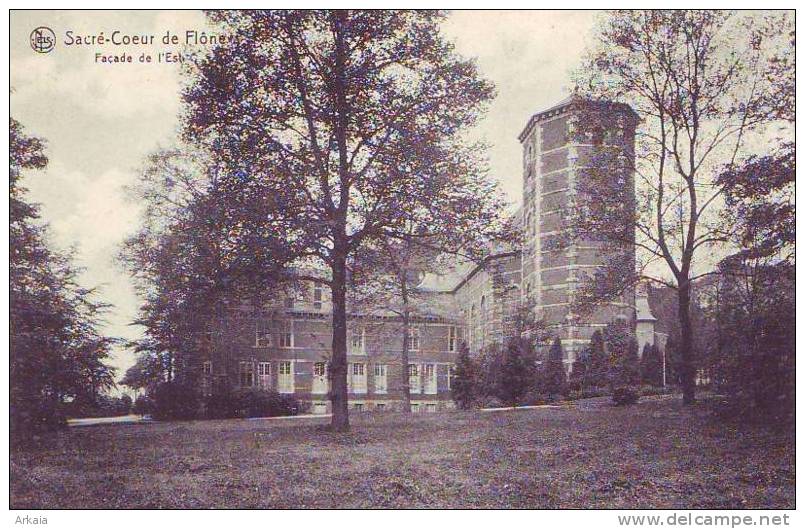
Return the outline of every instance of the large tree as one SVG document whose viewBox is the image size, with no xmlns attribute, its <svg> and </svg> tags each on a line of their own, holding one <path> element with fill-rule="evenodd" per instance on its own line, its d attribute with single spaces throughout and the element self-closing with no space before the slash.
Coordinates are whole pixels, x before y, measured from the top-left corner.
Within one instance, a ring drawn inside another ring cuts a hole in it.
<svg viewBox="0 0 805 529">
<path fill-rule="evenodd" d="M 12 436 L 24 436 L 40 428 L 63 424 L 68 402 L 76 400 L 94 401 L 101 391 L 112 387 L 114 370 L 105 363 L 115 340 L 103 335 L 99 329 L 108 306 L 96 300 L 96 292 L 79 285 L 77 278 L 80 270 L 73 266 L 70 253 L 53 250 L 47 243 L 47 225 L 40 221 L 38 205 L 28 202 L 21 180 L 25 172 L 44 168 L 47 164 L 43 140 L 26 135 L 18 121 L 10 119 L 10 216 L 9 239 L 10 335 L 10 415 Z"/>
<path fill-rule="evenodd" d="M 201 354 L 210 354 L 216 339 L 215 332 L 231 301 L 251 300 L 259 308 L 269 288 L 279 283 L 281 263 L 271 267 L 266 255 L 279 256 L 286 247 L 279 238 L 270 234 L 246 238 L 233 237 L 242 219 L 232 219 L 221 205 L 220 183 L 216 169 L 209 157 L 186 145 L 155 152 L 148 157 L 138 180 L 129 190 L 132 199 L 142 205 L 140 229 L 125 241 L 120 252 L 121 261 L 133 278 L 138 293 L 144 301 L 135 324 L 144 328 L 143 336 L 129 345 L 140 357 L 127 375 L 126 382 L 132 387 L 152 387 L 159 382 L 169 382 L 178 377 L 192 377 L 201 365 Z M 230 318 L 230 322 L 248 323 L 241 318 Z"/>
<path fill-rule="evenodd" d="M 318 266 L 327 270 L 333 305 L 332 372 L 333 429 L 348 429 L 346 363 L 348 262 L 358 249 L 379 240 L 406 236 L 398 232 L 410 222 L 441 231 L 452 225 L 459 237 L 444 240 L 452 251 L 466 243 L 459 234 L 472 232 L 467 226 L 495 226 L 500 220 L 496 188 L 485 176 L 483 147 L 469 143 L 463 133 L 475 123 L 494 93 L 492 85 L 479 77 L 475 64 L 458 56 L 440 34 L 441 12 L 383 11 L 220 11 L 208 15 L 233 37 L 190 68 L 185 91 L 185 138 L 207 148 L 218 164 L 233 217 L 242 211 L 237 204 L 259 204 L 260 217 L 244 217 L 238 236 L 245 237 L 256 231 L 279 233 L 298 249 L 286 263 Z M 425 240 L 433 234 L 426 229 L 417 235 Z"/>
<path fill-rule="evenodd" d="M 711 340 L 707 351 L 708 375 L 721 393 L 727 395 L 735 413 L 743 417 L 761 418 L 766 421 L 784 421 L 793 418 L 795 394 L 795 342 L 796 338 L 795 305 L 795 269 L 790 262 L 768 259 L 748 258 L 746 253 L 739 253 L 723 260 L 719 267 L 721 274 L 708 291 L 708 311 Z"/>
<path fill-rule="evenodd" d="M 602 22 L 597 42 L 577 77 L 579 93 L 593 100 L 619 101 L 631 105 L 639 116 L 634 163 L 603 138 L 591 159 L 588 178 L 580 179 L 580 206 L 576 227 L 581 235 L 622 249 L 623 244 L 637 244 L 640 256 L 637 274 L 628 259 L 612 263 L 598 271 L 581 299 L 591 302 L 621 294 L 643 277 L 674 287 L 678 300 L 679 342 L 684 403 L 695 402 L 694 328 L 690 312 L 692 287 L 697 277 L 710 273 L 730 238 L 717 212 L 723 207 L 726 187 L 717 175 L 729 170 L 768 138 L 767 127 L 780 121 L 780 101 L 773 97 L 780 76 L 791 77 L 793 72 L 780 71 L 778 58 L 794 54 L 789 34 L 792 22 L 786 13 L 738 13 L 722 11 L 657 11 L 621 11 L 609 13 Z M 613 162 L 636 174 L 637 200 L 631 199 L 628 187 L 610 175 Z M 594 135 L 595 120 L 581 120 L 580 133 Z"/>
</svg>

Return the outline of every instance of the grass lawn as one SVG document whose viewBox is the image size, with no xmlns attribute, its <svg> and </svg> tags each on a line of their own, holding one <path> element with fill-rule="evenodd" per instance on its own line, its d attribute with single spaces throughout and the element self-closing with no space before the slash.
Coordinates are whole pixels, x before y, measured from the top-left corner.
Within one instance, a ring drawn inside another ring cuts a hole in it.
<svg viewBox="0 0 805 529">
<path fill-rule="evenodd" d="M 795 499 L 794 433 L 776 433 L 761 427 L 720 423 L 707 417 L 705 405 L 685 409 L 678 398 L 643 399 L 637 406 L 614 408 L 597 399 L 563 407 L 505 412 L 453 412 L 407 416 L 396 414 L 352 416 L 352 432 L 338 435 L 325 430 L 326 419 L 210 421 L 72 428 L 39 440 L 36 444 L 11 452 L 11 508 L 364 508 L 368 507 L 431 508 L 706 508 L 794 508 Z"/>
</svg>

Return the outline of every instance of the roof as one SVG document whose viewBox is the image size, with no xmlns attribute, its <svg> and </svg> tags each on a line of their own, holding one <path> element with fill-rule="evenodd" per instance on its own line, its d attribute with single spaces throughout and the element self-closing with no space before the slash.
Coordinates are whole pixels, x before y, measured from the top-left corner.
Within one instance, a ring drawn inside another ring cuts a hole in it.
<svg viewBox="0 0 805 529">
<path fill-rule="evenodd" d="M 538 112 L 531 116 L 523 130 L 518 136 L 518 140 L 521 142 L 527 137 L 537 122 L 544 119 L 567 111 L 571 106 L 583 103 L 613 107 L 618 108 L 630 114 L 636 118 L 638 117 L 635 111 L 627 104 L 618 102 L 586 100 L 574 94 L 567 97 L 558 103 L 544 110 Z"/>
<path fill-rule="evenodd" d="M 647 295 L 641 293 L 636 296 L 636 321 L 657 321 L 657 318 L 653 315 L 649 305 L 648 299 Z"/>
</svg>

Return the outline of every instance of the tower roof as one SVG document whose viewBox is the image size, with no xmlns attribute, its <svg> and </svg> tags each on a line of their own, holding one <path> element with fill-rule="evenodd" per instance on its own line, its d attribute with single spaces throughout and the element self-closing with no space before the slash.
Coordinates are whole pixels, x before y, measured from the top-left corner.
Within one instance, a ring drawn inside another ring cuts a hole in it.
<svg viewBox="0 0 805 529">
<path fill-rule="evenodd" d="M 545 110 L 540 111 L 531 116 L 522 132 L 518 136 L 518 140 L 521 142 L 526 138 L 538 121 L 566 112 L 576 105 L 582 104 L 597 105 L 621 110 L 632 115 L 635 119 L 639 116 L 635 112 L 628 104 L 608 101 L 594 101 L 589 99 L 585 99 L 580 96 L 572 93 L 571 95 Z"/>
<path fill-rule="evenodd" d="M 639 293 L 636 297 L 636 321 L 657 321 L 657 318 L 653 315 L 649 305 L 647 295 L 643 295 Z"/>
</svg>

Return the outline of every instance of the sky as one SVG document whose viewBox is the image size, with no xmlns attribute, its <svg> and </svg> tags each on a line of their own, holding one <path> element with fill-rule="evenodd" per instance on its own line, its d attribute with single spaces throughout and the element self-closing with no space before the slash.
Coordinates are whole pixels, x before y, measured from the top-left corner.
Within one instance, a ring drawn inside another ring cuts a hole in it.
<svg viewBox="0 0 805 529">
<path fill-rule="evenodd" d="M 30 199 L 41 204 L 42 217 L 51 227 L 51 243 L 58 248 L 76 248 L 76 264 L 85 269 L 80 279 L 85 286 L 99 286 L 101 299 L 114 305 L 103 330 L 107 334 L 133 340 L 141 329 L 131 325 L 140 303 L 128 277 L 114 258 L 122 241 L 138 227 L 139 205 L 127 198 L 126 187 L 134 183 L 148 153 L 174 144 L 178 128 L 180 75 L 178 64 L 157 63 L 158 53 L 179 48 L 160 43 L 165 32 L 182 36 L 189 30 L 208 31 L 203 13 L 196 11 L 11 11 L 10 46 L 11 113 L 30 134 L 47 139 L 48 168 L 24 174 L 24 184 L 30 191 Z M 495 83 L 498 95 L 474 133 L 488 142 L 491 174 L 515 206 L 521 201 L 521 155 L 517 136 L 531 115 L 564 99 L 569 92 L 571 71 L 577 67 L 598 14 L 588 11 L 454 11 L 444 23 L 443 32 L 462 56 L 476 58 L 481 74 Z M 153 45 L 112 46 L 76 45 L 77 38 L 110 37 L 116 30 L 119 36 L 156 35 Z M 58 41 L 50 53 L 35 53 L 30 44 L 31 31 L 43 25 L 53 30 Z M 134 361 L 133 353 L 119 348 L 111 361 L 121 375 Z M 98 50 L 107 55 L 127 52 L 134 62 L 114 65 L 97 61 Z M 143 53 L 152 57 L 152 63 L 138 62 Z"/>
</svg>

